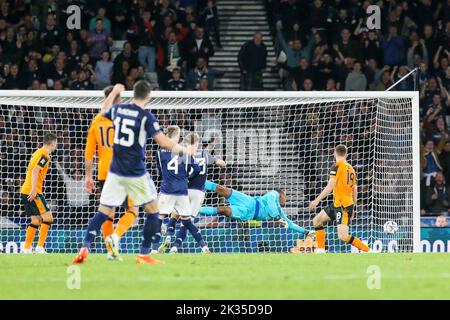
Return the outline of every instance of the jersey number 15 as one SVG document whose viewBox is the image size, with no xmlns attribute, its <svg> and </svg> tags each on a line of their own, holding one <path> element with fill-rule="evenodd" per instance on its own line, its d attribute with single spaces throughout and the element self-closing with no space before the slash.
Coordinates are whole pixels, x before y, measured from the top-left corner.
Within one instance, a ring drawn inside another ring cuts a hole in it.
<svg viewBox="0 0 450 320">
<path fill-rule="evenodd" d="M 114 143 L 115 144 L 120 145 L 126 147 L 130 147 L 133 145 L 135 136 L 134 132 L 131 128 L 135 126 L 135 120 L 129 119 L 123 119 L 119 117 L 116 117 L 114 121 L 115 130 Z"/>
</svg>

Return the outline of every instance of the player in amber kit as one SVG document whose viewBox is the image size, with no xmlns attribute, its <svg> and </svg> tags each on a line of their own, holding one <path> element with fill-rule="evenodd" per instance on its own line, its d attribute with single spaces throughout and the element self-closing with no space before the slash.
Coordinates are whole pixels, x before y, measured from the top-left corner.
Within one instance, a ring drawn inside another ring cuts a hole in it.
<svg viewBox="0 0 450 320">
<path fill-rule="evenodd" d="M 27 228 L 24 248 L 23 253 L 32 253 L 31 249 L 37 230 L 40 229 L 38 243 L 35 250 L 36 253 L 41 254 L 46 253 L 44 246 L 50 227 L 53 221 L 53 216 L 47 204 L 43 195 L 43 184 L 50 165 L 50 154 L 56 150 L 57 144 L 57 136 L 51 133 L 49 133 L 44 136 L 42 147 L 33 153 L 28 166 L 25 181 L 21 189 L 21 201 L 24 208 L 25 214 L 31 217 L 31 222 Z"/>
<path fill-rule="evenodd" d="M 92 194 L 94 188 L 93 171 L 93 162 L 96 152 L 98 157 L 98 185 L 101 192 L 108 173 L 113 155 L 114 126 L 112 121 L 104 116 L 101 112 L 93 120 L 89 128 L 85 152 L 86 184 L 86 190 Z M 110 218 L 102 224 L 102 232 L 105 240 L 114 233 L 120 237 L 130 229 L 138 215 L 138 209 L 134 207 L 130 199 L 127 199 L 127 210 L 118 223 L 115 231 L 112 218 Z M 123 85 L 117 85 L 115 86 L 109 86 L 104 89 L 105 99 L 102 107 L 102 111 L 108 110 L 113 104 L 121 104 L 121 99 L 120 94 L 124 89 Z M 106 244 L 109 260 L 114 260 L 114 256 L 108 242 Z"/>
<path fill-rule="evenodd" d="M 340 240 L 352 245 L 361 250 L 367 252 L 370 250 L 361 240 L 356 237 L 349 235 L 349 224 L 351 220 L 357 200 L 357 192 L 356 173 L 352 166 L 346 162 L 347 154 L 347 149 L 345 145 L 338 145 L 335 149 L 334 156 L 336 161 L 330 171 L 330 177 L 327 185 L 317 198 L 310 203 L 310 210 L 315 210 L 321 200 L 325 199 L 333 191 L 334 201 L 333 206 L 321 210 L 319 214 L 314 217 L 313 222 L 315 229 L 318 248 L 316 253 L 325 253 L 325 233 L 324 224 L 329 221 L 337 221 L 338 235 Z"/>
</svg>

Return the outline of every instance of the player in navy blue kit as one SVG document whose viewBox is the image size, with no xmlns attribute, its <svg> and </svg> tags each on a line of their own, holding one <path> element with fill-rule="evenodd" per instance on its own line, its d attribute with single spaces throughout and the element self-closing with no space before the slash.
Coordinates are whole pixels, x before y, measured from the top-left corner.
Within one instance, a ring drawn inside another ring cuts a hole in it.
<svg viewBox="0 0 450 320">
<path fill-rule="evenodd" d="M 115 208 L 121 205 L 128 196 L 136 207 L 143 206 L 147 216 L 144 224 L 143 239 L 136 263 L 153 263 L 158 262 L 148 256 L 153 236 L 160 232 L 161 224 L 159 218 L 159 211 L 156 199 L 157 193 L 153 182 L 146 169 L 145 161 L 145 149 L 148 137 L 152 137 L 155 142 L 162 148 L 178 153 L 189 154 L 195 154 L 196 150 L 192 148 L 187 148 L 176 143 L 163 134 L 155 116 L 150 112 L 144 109 L 150 100 L 151 85 L 146 81 L 138 81 L 134 87 L 134 98 L 130 104 L 121 104 L 113 105 L 104 115 L 113 121 L 115 130 L 112 162 L 101 194 L 99 210 L 89 222 L 81 250 L 73 263 L 83 263 L 87 258 L 91 244 L 100 233 L 100 229 L 103 223 L 110 218 L 114 219 Z M 118 256 L 119 252 L 119 243 L 117 238 L 107 243 L 111 246 L 113 255 Z"/>
<path fill-rule="evenodd" d="M 189 177 L 188 192 L 191 210 L 191 217 L 194 218 L 197 216 L 205 197 L 205 185 L 207 170 L 207 166 L 214 164 L 220 167 L 224 167 L 226 165 L 224 161 L 216 158 L 203 150 L 198 150 L 194 157 L 200 168 L 200 172 L 196 175 Z M 167 225 L 167 231 L 165 239 L 163 243 L 158 250 L 160 253 L 164 253 L 171 243 L 171 239 L 175 231 L 175 226 L 179 218 L 179 214 L 173 213 Z M 176 253 L 181 245 L 187 234 L 187 230 L 183 224 L 182 224 L 178 233 L 177 234 L 175 244 L 171 249 L 171 253 Z M 210 253 L 209 249 L 196 227 L 193 231 L 189 230 L 201 248 L 203 253 Z M 189 133 L 184 140 L 187 145 L 194 145 L 198 147 L 201 138 L 195 133 Z"/>
<path fill-rule="evenodd" d="M 200 168 L 192 156 L 175 153 L 165 149 L 159 149 L 156 153 L 156 159 L 158 170 L 162 178 L 158 200 L 158 205 L 160 210 L 161 220 L 168 216 L 177 208 L 178 213 L 183 221 L 190 219 L 191 214 L 191 208 L 188 193 L 188 180 L 189 176 L 195 176 L 200 172 Z M 172 125 L 167 128 L 166 134 L 174 143 L 178 143 L 180 139 L 180 127 Z M 155 235 L 152 244 L 152 253 L 158 253 L 158 248 L 161 235 L 159 233 Z"/>
</svg>

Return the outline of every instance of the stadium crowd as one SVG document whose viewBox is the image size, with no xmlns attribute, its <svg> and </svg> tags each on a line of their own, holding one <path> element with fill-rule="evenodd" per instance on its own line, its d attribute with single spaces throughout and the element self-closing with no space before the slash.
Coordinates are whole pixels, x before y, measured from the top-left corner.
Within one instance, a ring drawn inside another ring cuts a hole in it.
<svg viewBox="0 0 450 320">
<path fill-rule="evenodd" d="M 393 90 L 420 90 L 422 196 L 421 207 L 423 215 L 447 215 L 450 210 L 450 132 L 450 50 L 450 1 L 424 0 L 415 1 L 387 0 L 381 1 L 327 0 L 265 0 L 277 50 L 277 62 L 282 90 L 385 90 L 415 68 L 419 68 L 417 79 L 411 77 L 397 84 Z M 159 90 L 214 90 L 215 78 L 222 75 L 220 71 L 209 68 L 208 61 L 221 46 L 218 22 L 220 14 L 213 0 L 109 0 L 97 1 L 77 0 L 55 1 L 0 0 L 0 89 L 19 89 L 70 90 L 101 89 L 110 84 L 123 83 L 129 90 L 137 80 L 148 79 Z M 0 117 L 2 193 L 2 209 L 17 199 L 14 193 L 20 181 L 18 173 L 11 169 L 14 161 L 25 162 L 33 147 L 23 133 L 37 138 L 40 131 L 53 125 L 50 118 L 44 118 L 39 125 L 29 124 L 30 128 L 8 128 L 11 118 L 25 127 L 28 116 L 39 117 L 38 111 L 16 108 L 12 111 L 2 105 Z M 254 39 L 244 43 L 238 58 L 243 78 L 241 89 L 264 88 L 262 73 L 267 64 L 262 58 L 268 55 L 261 34 L 255 34 Z M 62 164 L 74 162 L 82 163 L 81 137 L 68 131 L 64 139 L 64 148 L 58 156 Z M 70 116 L 53 113 L 59 126 L 87 128 L 91 114 L 65 110 Z M 63 178 L 53 188 L 70 187 L 82 180 L 82 168 L 66 168 L 58 166 Z M 82 7 L 82 30 L 68 30 L 65 22 L 68 16 L 65 10 L 70 3 Z M 369 30 L 366 25 L 366 9 L 371 3 L 381 6 L 381 30 Z M 161 118 L 186 120 L 184 114 L 161 114 Z M 70 202 L 71 197 L 58 200 Z M 84 207 L 77 203 L 74 210 Z M 83 194 L 79 199 L 87 199 Z"/>
<path fill-rule="evenodd" d="M 447 216 L 450 211 L 450 191 L 447 187 L 450 183 L 450 105 L 450 1 L 419 0 L 415 1 L 390 0 L 386 1 L 353 1 L 337 0 L 331 1 L 267 0 L 269 18 L 278 50 L 277 62 L 283 90 L 324 90 L 329 91 L 336 90 L 355 91 L 374 90 L 383 91 L 389 88 L 414 68 L 418 68 L 417 77 L 412 76 L 396 84 L 392 90 L 420 90 L 421 162 L 422 179 L 421 184 L 421 215 L 442 215 Z M 373 3 L 381 8 L 381 28 L 372 30 L 367 27 L 366 8 Z"/>
</svg>

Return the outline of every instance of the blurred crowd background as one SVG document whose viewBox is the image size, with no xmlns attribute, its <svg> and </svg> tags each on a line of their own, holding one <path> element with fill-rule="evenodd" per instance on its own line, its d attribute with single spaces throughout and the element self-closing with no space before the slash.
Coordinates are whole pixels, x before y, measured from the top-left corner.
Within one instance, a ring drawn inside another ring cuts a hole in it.
<svg viewBox="0 0 450 320">
<path fill-rule="evenodd" d="M 436 225 L 447 226 L 446 218 L 450 210 L 450 146 L 450 65 L 450 0 L 385 0 L 381 1 L 333 0 L 264 0 L 271 29 L 271 37 L 264 37 L 257 32 L 244 42 L 236 58 L 241 71 L 241 90 L 264 90 L 264 78 L 261 74 L 268 68 L 276 68 L 280 79 L 279 90 L 347 90 L 386 90 L 413 69 L 418 68 L 416 75 L 398 83 L 392 90 L 420 90 L 421 142 L 421 215 L 426 216 L 437 216 Z M 0 0 L 0 89 L 83 90 L 102 89 L 109 84 L 122 83 L 130 90 L 139 79 L 146 79 L 152 83 L 155 90 L 214 90 L 217 77 L 227 77 L 227 72 L 210 68 L 209 60 L 216 52 L 223 50 L 221 39 L 219 0 L 101 0 L 97 1 L 77 0 Z M 55 112 L 45 116 L 39 115 L 39 110 L 2 106 L 0 115 L 1 205 L 7 207 L 18 198 L 13 194 L 20 181 L 19 173 L 10 168 L 17 165 L 12 161 L 25 161 L 34 147 L 23 134 L 38 138 L 43 130 L 59 125 L 67 126 L 69 130 L 63 138 L 64 149 L 59 157 L 67 157 L 83 164 L 82 137 L 69 128 L 87 128 L 91 113 L 81 113 L 75 109 Z M 83 180 L 82 168 L 66 168 L 58 166 L 61 178 L 56 188 L 74 186 Z M 82 16 L 81 30 L 68 30 L 66 24 L 68 15 L 65 11 L 70 4 L 80 5 Z M 368 30 L 366 8 L 373 3 L 381 8 L 381 29 Z M 192 120 L 202 120 L 202 114 L 159 114 L 164 119 L 191 126 Z M 273 42 L 276 49 L 276 60 L 268 61 L 266 43 Z M 220 115 L 212 115 L 213 121 L 220 123 Z"/>
</svg>

